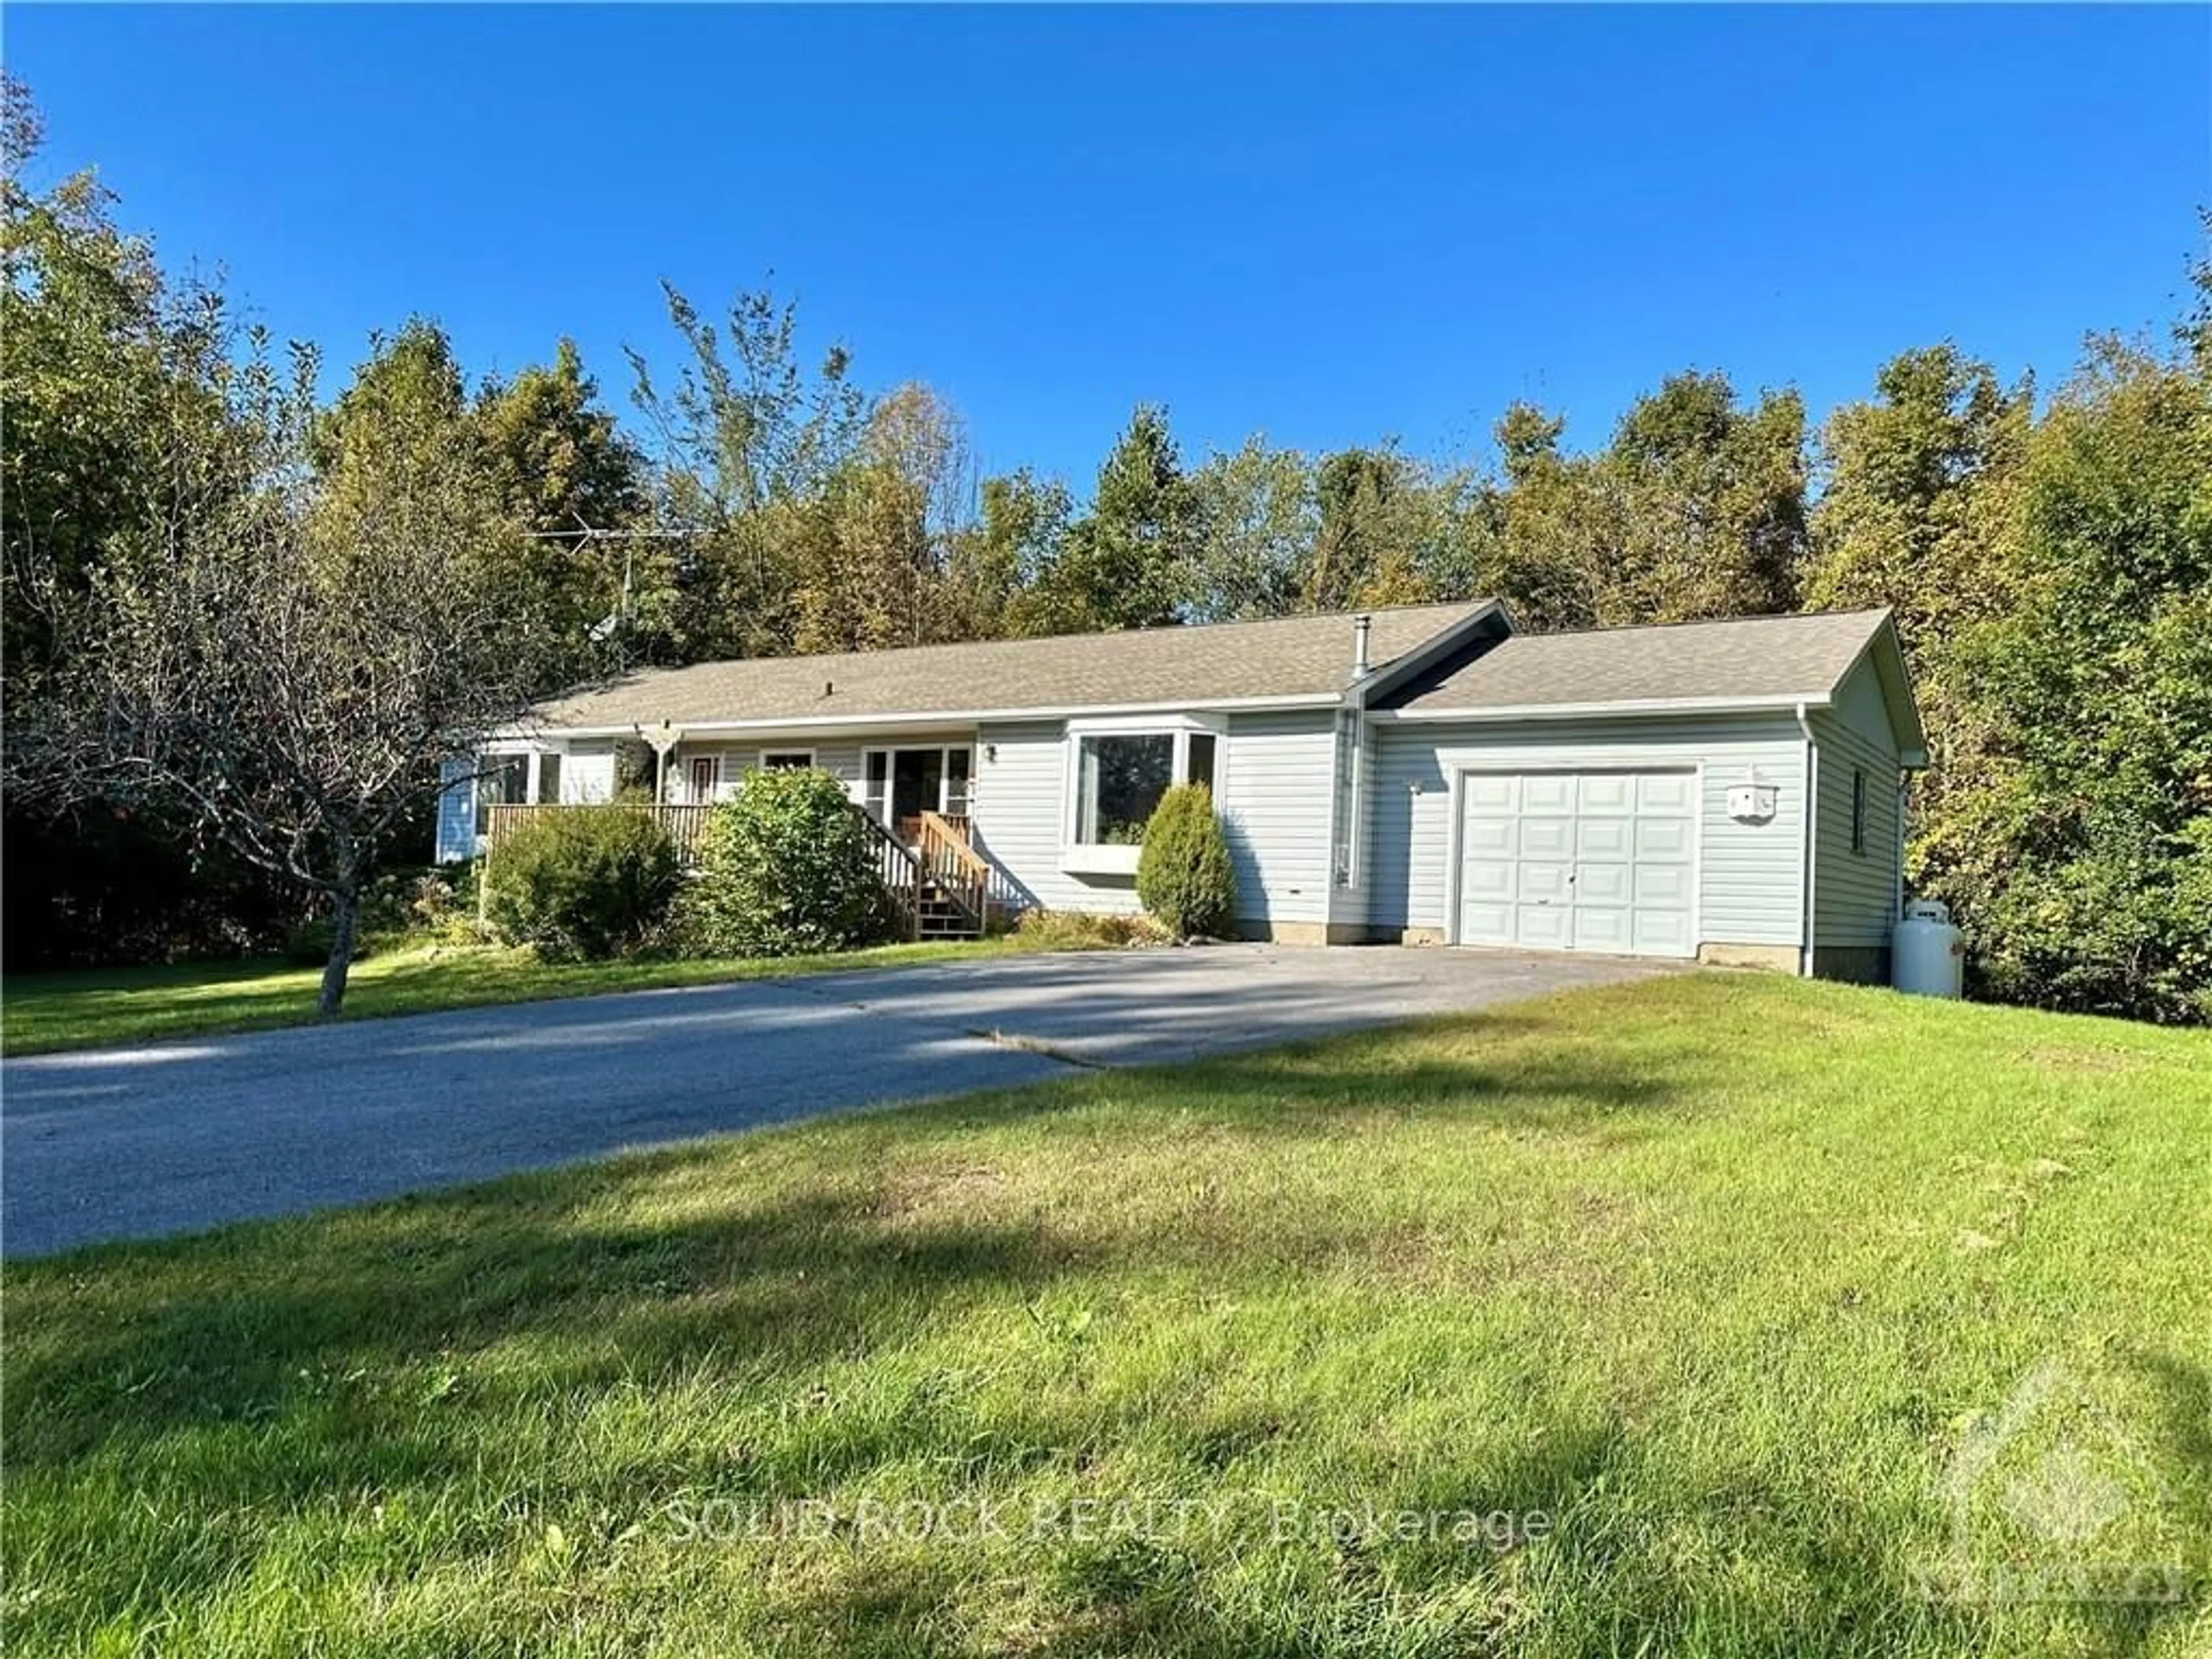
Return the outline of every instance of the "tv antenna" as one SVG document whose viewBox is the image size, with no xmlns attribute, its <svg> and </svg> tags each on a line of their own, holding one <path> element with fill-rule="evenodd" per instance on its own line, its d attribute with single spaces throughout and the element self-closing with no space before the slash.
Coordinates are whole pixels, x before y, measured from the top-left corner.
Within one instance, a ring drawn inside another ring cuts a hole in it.
<svg viewBox="0 0 2212 1659">
<path fill-rule="evenodd" d="M 525 533 L 528 539 L 560 539 L 582 547 L 605 543 L 689 539 L 700 532 L 696 531 L 594 526 L 572 508 L 576 527 Z M 621 589 L 615 610 L 589 626 L 586 636 L 592 645 L 603 645 L 617 638 L 628 617 L 633 590 L 635 548 L 625 545 Z"/>
</svg>

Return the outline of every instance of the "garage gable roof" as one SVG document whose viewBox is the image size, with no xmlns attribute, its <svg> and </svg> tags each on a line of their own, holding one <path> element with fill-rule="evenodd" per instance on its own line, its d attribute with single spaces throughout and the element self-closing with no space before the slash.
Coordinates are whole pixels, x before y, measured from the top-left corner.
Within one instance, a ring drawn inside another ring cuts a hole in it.
<svg viewBox="0 0 2212 1659">
<path fill-rule="evenodd" d="M 1356 680 L 1353 614 L 1328 613 L 1279 619 L 796 657 L 719 661 L 673 669 L 642 670 L 551 700 L 532 711 L 533 722 L 556 729 L 604 732 L 669 724 L 690 728 L 879 719 L 906 720 L 1168 706 L 1198 708 L 1272 702 L 1334 702 Z M 1486 600 L 1372 610 L 1368 653 L 1376 672 L 1416 654 L 1496 608 Z"/>
<path fill-rule="evenodd" d="M 1401 716 L 1425 718 L 1723 706 L 1825 704 L 1858 662 L 1879 647 L 1887 654 L 1897 647 L 1889 611 L 1875 610 L 1735 619 L 1543 635 L 1515 634 L 1485 652 L 1413 682 L 1388 701 Z M 1902 711 L 1893 706 L 1901 742 L 1917 746 L 1920 731 L 1906 695 Z M 1904 688 L 1900 662 L 1894 684 Z"/>
</svg>

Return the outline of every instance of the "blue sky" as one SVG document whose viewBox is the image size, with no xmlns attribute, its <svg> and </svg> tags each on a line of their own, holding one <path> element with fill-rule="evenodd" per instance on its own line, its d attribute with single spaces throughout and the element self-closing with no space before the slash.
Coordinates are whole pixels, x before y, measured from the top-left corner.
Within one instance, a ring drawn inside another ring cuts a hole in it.
<svg viewBox="0 0 2212 1659">
<path fill-rule="evenodd" d="M 988 466 L 1033 463 L 1081 485 L 1138 399 L 1164 401 L 1190 457 L 1264 428 L 1276 441 L 1317 449 L 1396 434 L 1418 453 L 1468 452 L 1510 398 L 1529 396 L 1569 415 L 1571 440 L 1599 442 L 1629 398 L 1679 367 L 1726 368 L 1742 388 L 1794 382 L 1815 411 L 1863 392 L 1885 356 L 1948 336 L 2010 371 L 2062 374 L 2087 330 L 2162 328 L 2175 313 L 2200 206 L 2212 203 L 2212 9 L 52 9 L 12 7 L 4 46 L 48 116 L 48 173 L 93 161 L 170 265 L 217 265 L 262 321 L 353 362 L 370 331 L 420 310 L 446 324 L 472 373 L 521 367 L 573 335 L 615 404 L 628 408 L 624 343 L 670 361 L 658 283 L 668 276 L 706 307 L 766 280 L 798 300 L 813 344 L 843 339 L 869 385 L 923 378 L 963 408 Z"/>
</svg>

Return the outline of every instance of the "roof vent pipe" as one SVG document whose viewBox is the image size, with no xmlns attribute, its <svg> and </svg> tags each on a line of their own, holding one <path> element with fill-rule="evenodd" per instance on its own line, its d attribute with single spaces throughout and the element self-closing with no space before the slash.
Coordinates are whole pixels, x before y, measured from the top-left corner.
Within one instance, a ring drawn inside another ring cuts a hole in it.
<svg viewBox="0 0 2212 1659">
<path fill-rule="evenodd" d="M 1355 649 L 1354 674 L 1364 676 L 1370 669 L 1370 642 L 1372 617 L 1365 612 L 1354 616 Z"/>
</svg>

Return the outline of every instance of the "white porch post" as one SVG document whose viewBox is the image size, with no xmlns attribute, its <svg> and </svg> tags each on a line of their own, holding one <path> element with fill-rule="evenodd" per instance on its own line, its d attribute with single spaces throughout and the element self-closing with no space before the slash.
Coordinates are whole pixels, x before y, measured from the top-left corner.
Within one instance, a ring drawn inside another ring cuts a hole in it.
<svg viewBox="0 0 2212 1659">
<path fill-rule="evenodd" d="M 656 806 L 667 805 L 668 783 L 672 755 L 684 737 L 683 730 L 665 720 L 654 728 L 637 727 L 638 734 L 653 748 L 656 757 L 656 781 L 654 795 Z"/>
</svg>

